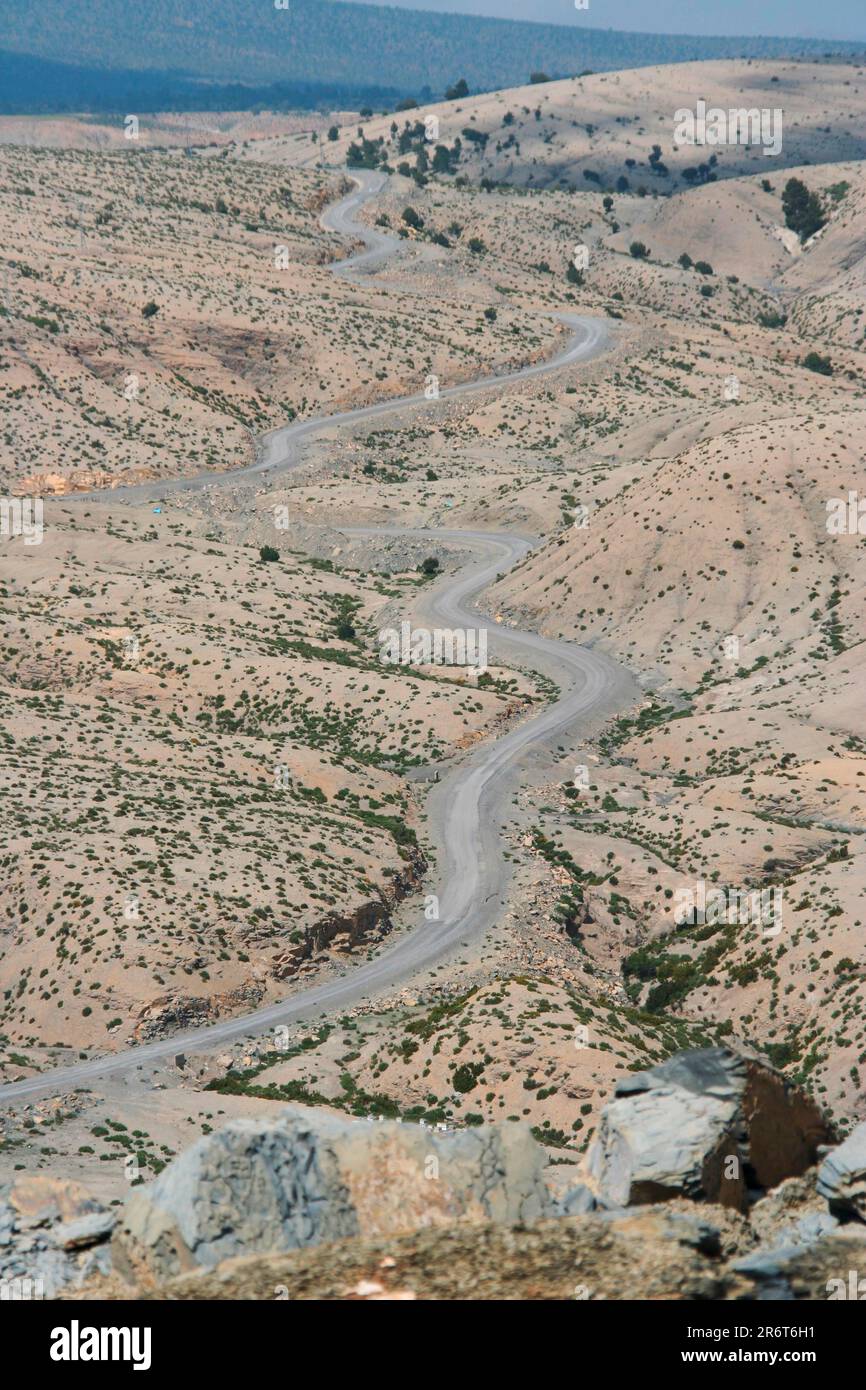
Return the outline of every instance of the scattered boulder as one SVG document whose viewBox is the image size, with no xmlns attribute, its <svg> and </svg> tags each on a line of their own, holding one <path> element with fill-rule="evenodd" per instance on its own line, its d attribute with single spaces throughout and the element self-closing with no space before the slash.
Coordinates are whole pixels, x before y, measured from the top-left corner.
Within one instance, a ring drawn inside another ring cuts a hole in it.
<svg viewBox="0 0 866 1390">
<path fill-rule="evenodd" d="M 54 1178 L 48 1176 L 20 1174 L 7 1190 L 6 1201 L 16 1214 L 19 1225 L 47 1225 L 56 1221 L 70 1221 L 101 1209 L 100 1205 L 84 1186 L 74 1181 Z"/>
<path fill-rule="evenodd" d="M 784 1179 L 801 1174 L 815 1161 L 819 1146 L 828 1142 L 832 1133 L 818 1108 L 807 1096 L 766 1065 L 721 1047 L 684 1052 L 655 1067 L 629 1076 L 617 1085 L 614 1100 L 604 1110 L 585 1165 L 588 1179 L 600 1196 L 623 1206 L 662 1201 L 678 1195 L 744 1209 L 749 1191 L 769 1189 Z"/>
<path fill-rule="evenodd" d="M 825 1157 L 818 1171 L 817 1192 L 827 1200 L 831 1211 L 845 1221 L 854 1218 L 866 1222 L 866 1122 L 857 1126 L 845 1140 Z"/>
<path fill-rule="evenodd" d="M 79 1217 L 72 1221 L 61 1223 L 54 1227 L 51 1233 L 54 1243 L 68 1251 L 83 1249 L 96 1245 L 109 1238 L 116 1224 L 116 1214 L 106 1211 L 98 1211 Z"/>
<path fill-rule="evenodd" d="M 508 1224 L 527 1223 L 555 1214 L 553 1201 L 543 1180 L 544 1152 L 526 1127 L 510 1124 L 480 1127 L 447 1134 L 401 1123 L 359 1121 L 289 1106 L 277 1119 L 237 1119 L 178 1156 L 153 1182 L 130 1193 L 114 1243 L 116 1269 L 128 1277 L 145 1283 L 242 1255 L 291 1250 L 357 1236 L 372 1237 L 428 1227 L 491 1220 Z"/>
<path fill-rule="evenodd" d="M 106 1273 L 110 1267 L 110 1250 L 108 1240 L 116 1220 L 114 1214 L 105 1210 L 86 1189 L 76 1182 L 39 1175 L 21 1175 L 11 1184 L 0 1188 L 0 1298 L 15 1300 L 25 1300 L 57 1296 L 64 1288 L 77 1289 L 94 1275 Z"/>
</svg>

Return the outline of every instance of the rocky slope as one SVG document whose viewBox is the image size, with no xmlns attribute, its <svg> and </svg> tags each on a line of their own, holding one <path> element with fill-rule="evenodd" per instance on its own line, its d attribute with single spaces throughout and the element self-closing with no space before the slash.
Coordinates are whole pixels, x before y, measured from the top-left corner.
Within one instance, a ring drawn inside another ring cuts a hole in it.
<svg viewBox="0 0 866 1390">
<path fill-rule="evenodd" d="M 196 1142 L 151 1183 L 134 1187 L 117 1218 L 70 1184 L 23 1177 L 2 1193 L 0 1274 L 6 1281 L 39 1280 L 46 1296 L 180 1299 L 223 1298 L 402 1300 L 437 1298 L 603 1299 L 772 1299 L 848 1297 L 848 1272 L 866 1252 L 866 1125 L 839 1145 L 815 1103 L 761 1063 L 719 1048 L 684 1053 L 619 1085 L 578 1178 L 561 1182 L 524 1126 L 507 1124 L 460 1130 L 351 1120 L 291 1106 L 274 1118 L 238 1120 Z"/>
</svg>

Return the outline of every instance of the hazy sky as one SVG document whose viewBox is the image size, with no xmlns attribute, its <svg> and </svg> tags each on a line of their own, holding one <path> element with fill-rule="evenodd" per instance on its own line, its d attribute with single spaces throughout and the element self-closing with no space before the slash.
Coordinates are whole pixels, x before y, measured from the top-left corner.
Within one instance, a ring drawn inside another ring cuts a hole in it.
<svg viewBox="0 0 866 1390">
<path fill-rule="evenodd" d="M 576 12 L 574 0 L 383 0 L 401 8 L 453 12 L 645 32 L 717 35 L 768 35 L 866 40 L 866 0 L 751 0 L 589 0 L 589 10 Z M 384 3 L 380 0 L 360 0 L 364 3 Z"/>
</svg>

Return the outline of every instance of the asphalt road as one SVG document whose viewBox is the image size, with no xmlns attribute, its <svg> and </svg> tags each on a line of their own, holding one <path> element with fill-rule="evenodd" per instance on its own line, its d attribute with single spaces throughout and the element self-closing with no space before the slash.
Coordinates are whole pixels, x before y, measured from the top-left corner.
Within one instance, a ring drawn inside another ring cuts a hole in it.
<svg viewBox="0 0 866 1390">
<path fill-rule="evenodd" d="M 488 928 L 504 907 L 509 876 L 501 848 L 501 827 L 510 815 L 512 791 L 533 763 L 540 769 L 562 764 L 561 746 L 572 746 L 580 762 L 580 728 L 632 699 L 637 689 L 625 671 L 605 656 L 585 648 L 485 621 L 472 602 L 496 577 L 524 559 L 533 543 L 524 537 L 457 530 L 365 529 L 346 534 L 420 536 L 451 541 L 472 552 L 472 562 L 429 588 L 412 621 L 450 628 L 489 628 L 489 661 L 528 665 L 557 681 L 561 697 L 493 742 L 482 744 L 430 791 L 428 828 L 436 854 L 435 889 L 439 900 L 439 920 L 427 921 L 419 905 L 417 926 L 402 933 L 373 960 L 255 1012 L 0 1087 L 0 1101 L 18 1101 L 73 1088 L 151 1065 L 180 1052 L 213 1048 L 293 1022 L 345 1010 L 364 999 L 400 985 Z M 276 472 L 294 466 L 293 443 L 316 430 L 428 403 L 422 394 L 288 426 L 267 435 L 259 462 L 243 470 L 139 488 L 118 489 L 90 500 L 156 499 L 174 491 L 219 485 L 269 469 Z M 366 250 L 335 268 L 339 274 L 366 273 L 403 247 L 397 240 L 352 220 L 359 207 L 382 189 L 383 175 L 363 171 L 356 176 L 360 187 L 323 215 L 324 226 L 365 241 Z M 562 315 L 575 331 L 567 347 L 547 362 L 442 390 L 441 399 L 499 387 L 600 355 L 608 345 L 607 325 L 594 319 Z"/>
</svg>

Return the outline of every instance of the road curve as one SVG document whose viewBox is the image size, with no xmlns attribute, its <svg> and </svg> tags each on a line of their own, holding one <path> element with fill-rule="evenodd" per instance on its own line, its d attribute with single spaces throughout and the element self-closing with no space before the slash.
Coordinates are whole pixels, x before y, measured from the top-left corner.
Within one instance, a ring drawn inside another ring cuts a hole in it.
<svg viewBox="0 0 866 1390">
<path fill-rule="evenodd" d="M 298 466 L 297 444 L 328 428 L 351 425 L 418 406 L 435 409 L 436 402 L 427 400 L 422 389 L 416 393 L 281 426 L 258 437 L 256 462 L 229 472 L 202 473 L 194 477 L 135 484 L 88 494 L 77 494 L 63 499 L 111 502 L 161 500 L 174 493 L 198 491 L 266 474 L 270 477 Z M 368 271 L 406 250 L 406 242 L 353 219 L 356 211 L 381 191 L 387 177 L 377 171 L 351 171 L 358 188 L 322 213 L 321 222 L 326 229 L 363 241 L 366 249 L 329 267 L 333 273 L 346 277 Z M 440 388 L 438 399 L 444 401 L 518 383 L 603 354 L 611 345 L 611 330 L 606 320 L 563 312 L 547 315 L 573 330 L 567 344 L 552 357 L 531 365 Z"/>
<path fill-rule="evenodd" d="M 279 1002 L 248 1014 L 0 1087 L 0 1101 L 13 1102 L 86 1085 L 101 1077 L 114 1076 L 156 1063 L 179 1052 L 217 1046 L 288 1023 L 347 1008 L 428 968 L 492 923 L 504 904 L 507 876 L 499 840 L 516 775 L 529 759 L 574 739 L 580 724 L 632 700 L 637 689 L 625 671 L 605 655 L 537 634 L 486 623 L 472 602 L 497 576 L 521 561 L 533 546 L 526 538 L 504 534 L 441 529 L 359 528 L 346 534 L 414 536 L 454 543 L 473 552 L 473 561 L 429 589 L 414 620 L 451 628 L 489 626 L 489 660 L 528 664 L 555 679 L 561 691 L 560 698 L 492 743 L 483 743 L 431 790 L 428 805 L 430 835 L 437 853 L 438 920 L 426 921 L 419 909 L 419 925 L 401 935 L 373 960 Z M 326 226 L 364 239 L 366 251 L 337 266 L 339 273 L 376 264 L 393 252 L 395 239 L 351 221 L 354 211 L 382 188 L 382 175 L 358 175 L 359 190 L 330 209 L 322 219 Z M 568 346 L 551 360 L 499 376 L 442 390 L 442 398 L 511 383 L 597 355 L 607 344 L 607 326 L 593 319 L 563 316 L 576 330 Z M 241 473 L 292 467 L 291 443 L 315 430 L 426 402 L 421 394 L 283 428 L 266 437 L 264 457 Z M 155 498 L 179 487 L 196 488 L 237 480 L 238 471 L 150 487 L 117 489 L 108 498 Z"/>
</svg>

